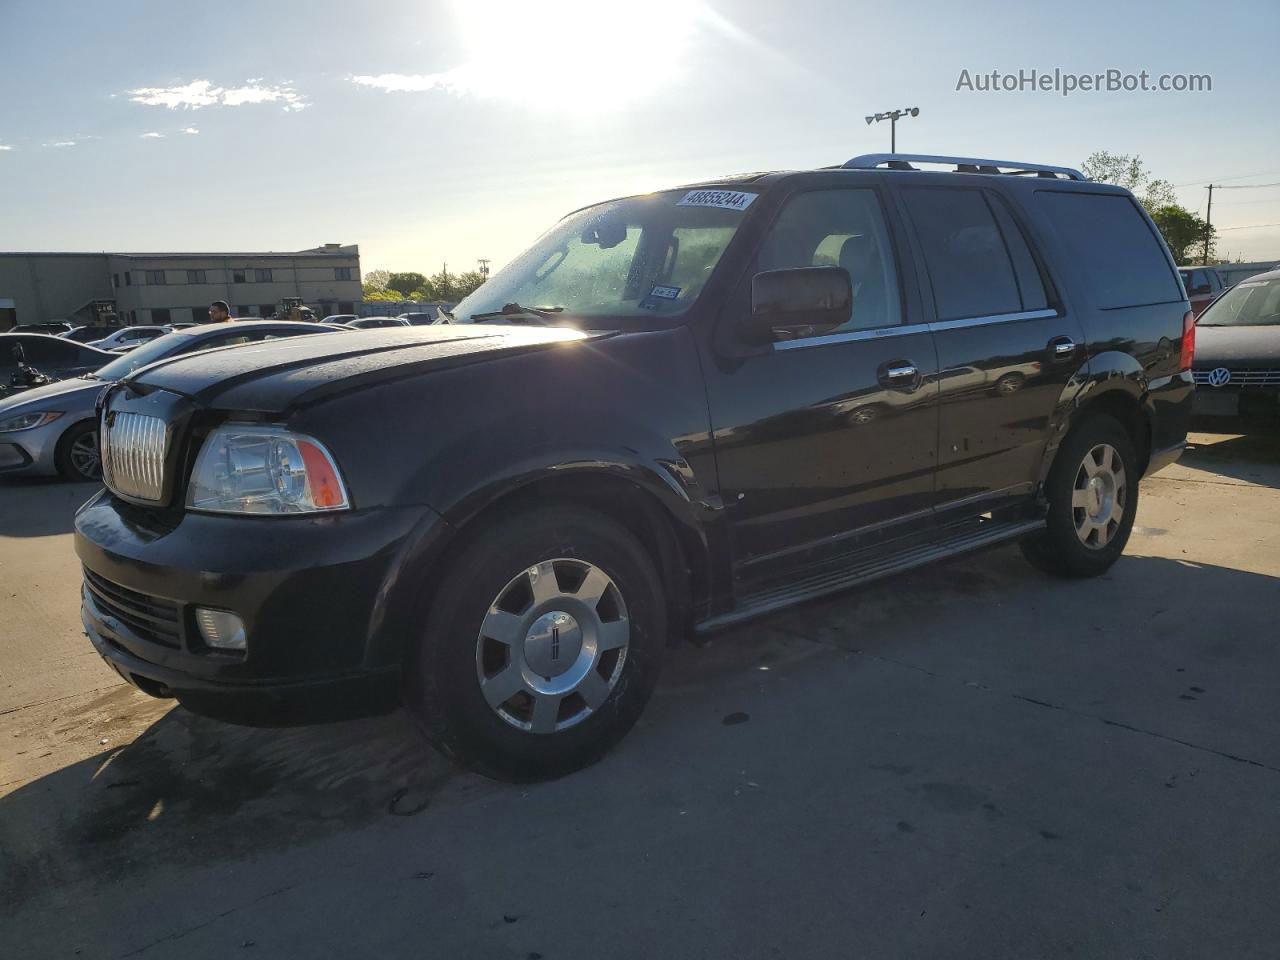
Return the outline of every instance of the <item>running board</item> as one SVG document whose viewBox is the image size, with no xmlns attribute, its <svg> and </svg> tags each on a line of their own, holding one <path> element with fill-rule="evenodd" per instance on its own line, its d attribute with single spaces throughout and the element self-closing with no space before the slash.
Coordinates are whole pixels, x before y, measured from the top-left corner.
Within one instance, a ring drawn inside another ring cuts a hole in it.
<svg viewBox="0 0 1280 960">
<path fill-rule="evenodd" d="M 1044 519 L 1019 519 L 1006 521 L 984 520 L 976 526 L 972 523 L 958 524 L 941 538 L 886 554 L 886 545 L 868 549 L 864 555 L 837 569 L 821 572 L 784 586 L 774 587 L 740 595 L 735 609 L 695 624 L 695 633 L 707 633 L 778 610 L 987 546 L 996 544 L 1044 528 Z"/>
</svg>

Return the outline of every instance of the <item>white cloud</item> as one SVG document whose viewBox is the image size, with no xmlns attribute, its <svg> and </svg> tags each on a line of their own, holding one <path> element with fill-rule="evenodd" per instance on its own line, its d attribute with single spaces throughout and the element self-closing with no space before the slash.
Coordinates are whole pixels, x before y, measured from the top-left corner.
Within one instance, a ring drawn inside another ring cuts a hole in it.
<svg viewBox="0 0 1280 960">
<path fill-rule="evenodd" d="M 13 147 L 9 145 L 0 144 L 0 152 L 12 151 Z"/>
<path fill-rule="evenodd" d="M 140 138 L 147 139 L 160 139 L 165 138 L 165 134 L 153 131 L 142 134 Z"/>
<path fill-rule="evenodd" d="M 200 133 L 199 129 L 188 126 L 190 127 L 183 128 L 181 132 L 185 134 L 192 135 L 196 135 Z"/>
<path fill-rule="evenodd" d="M 76 141 L 72 140 L 66 141 L 57 141 L 44 144 L 44 146 L 50 146 L 59 148 L 66 147 L 73 147 L 76 145 Z"/>
<path fill-rule="evenodd" d="M 244 85 L 230 88 L 215 86 L 210 80 L 196 80 L 186 84 L 167 87 L 145 87 L 127 91 L 132 101 L 149 106 L 160 106 L 169 109 L 198 109 L 211 106 L 239 106 L 249 104 L 280 103 L 286 111 L 300 111 L 308 106 L 303 96 L 296 92 L 291 84 L 263 85 L 259 80 L 248 80 Z"/>
</svg>

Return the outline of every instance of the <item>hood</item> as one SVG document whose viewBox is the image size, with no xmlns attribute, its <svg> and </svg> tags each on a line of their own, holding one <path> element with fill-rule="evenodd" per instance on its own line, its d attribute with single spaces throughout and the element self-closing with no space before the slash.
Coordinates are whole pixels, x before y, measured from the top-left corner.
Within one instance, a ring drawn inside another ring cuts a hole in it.
<svg viewBox="0 0 1280 960">
<path fill-rule="evenodd" d="M 473 324 L 342 332 L 324 336 L 292 337 L 161 360 L 124 379 L 123 384 L 168 391 L 191 399 L 201 406 L 271 413 L 313 403 L 340 392 L 425 373 L 431 370 L 481 362 L 524 352 L 592 339 L 593 335 L 562 327 Z"/>
<path fill-rule="evenodd" d="M 1256 325 L 1252 326 L 1197 326 L 1194 367 L 1201 370 L 1210 370 L 1220 366 L 1232 368 L 1280 368 L 1280 325 Z"/>
<path fill-rule="evenodd" d="M 19 408 L 44 410 L 61 409 L 70 412 L 82 409 L 92 411 L 98 395 L 108 384 L 102 381 L 83 378 L 72 378 L 44 386 L 27 389 L 0 401 L 0 413 L 17 412 Z"/>
</svg>

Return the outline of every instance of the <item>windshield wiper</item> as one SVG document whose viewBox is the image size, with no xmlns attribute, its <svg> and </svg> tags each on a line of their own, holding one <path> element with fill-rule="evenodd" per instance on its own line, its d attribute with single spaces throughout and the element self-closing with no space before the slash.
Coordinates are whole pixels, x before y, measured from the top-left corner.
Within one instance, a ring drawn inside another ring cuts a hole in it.
<svg viewBox="0 0 1280 960">
<path fill-rule="evenodd" d="M 563 312 L 564 306 L 540 307 L 525 307 L 513 302 L 504 305 L 500 311 L 473 314 L 469 319 L 473 322 L 481 322 L 494 319 L 505 319 L 512 322 L 545 321 L 556 319 L 556 314 Z"/>
</svg>

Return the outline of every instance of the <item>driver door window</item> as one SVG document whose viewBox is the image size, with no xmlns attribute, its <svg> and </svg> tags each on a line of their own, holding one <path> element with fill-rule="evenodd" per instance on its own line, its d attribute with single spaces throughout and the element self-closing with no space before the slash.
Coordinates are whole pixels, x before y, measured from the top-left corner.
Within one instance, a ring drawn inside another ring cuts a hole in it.
<svg viewBox="0 0 1280 960">
<path fill-rule="evenodd" d="M 756 272 L 790 268 L 824 266 L 842 267 L 849 272 L 853 291 L 852 318 L 834 332 L 864 330 L 901 324 L 902 316 L 896 265 L 885 222 L 875 192 L 864 189 L 836 189 L 802 193 L 789 200 L 763 242 L 758 256 Z"/>
</svg>

